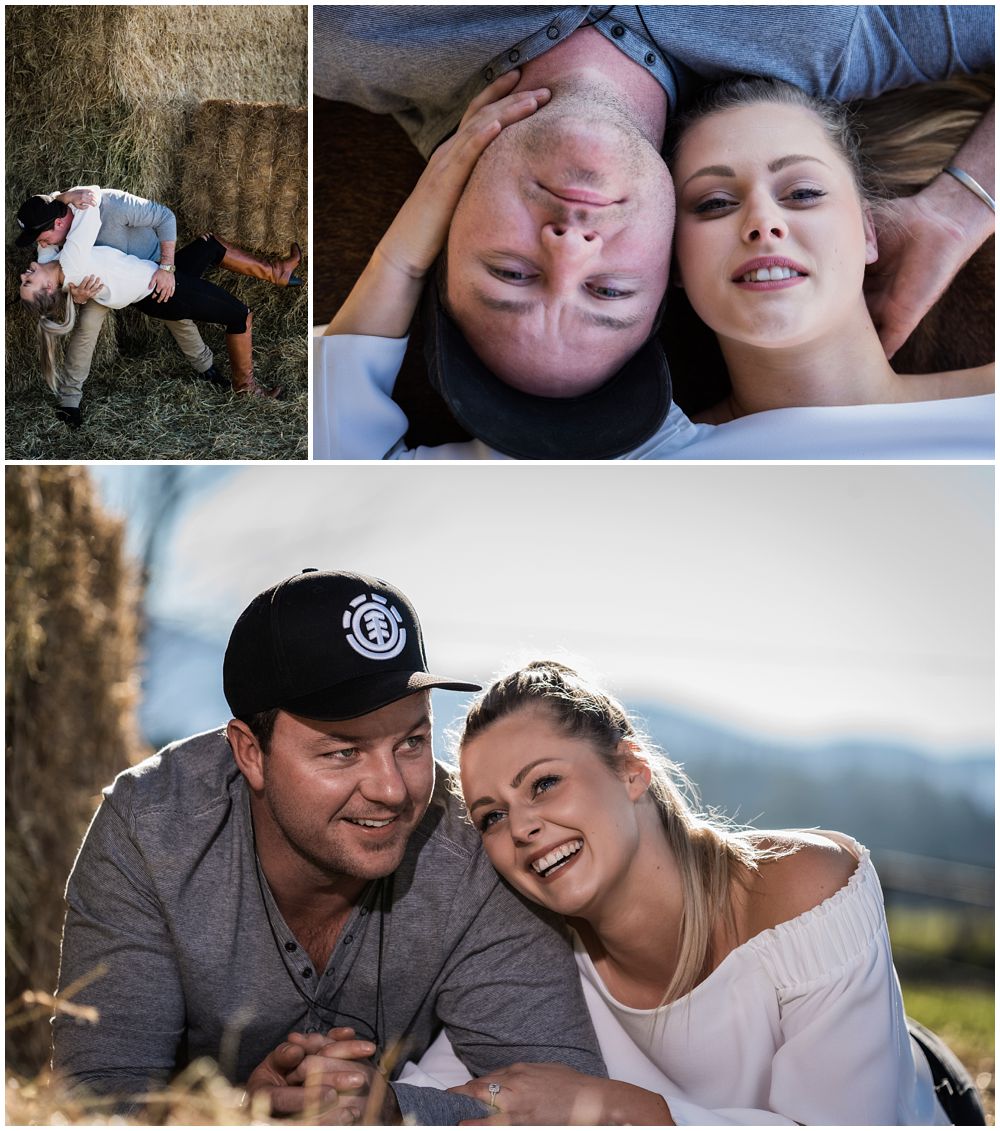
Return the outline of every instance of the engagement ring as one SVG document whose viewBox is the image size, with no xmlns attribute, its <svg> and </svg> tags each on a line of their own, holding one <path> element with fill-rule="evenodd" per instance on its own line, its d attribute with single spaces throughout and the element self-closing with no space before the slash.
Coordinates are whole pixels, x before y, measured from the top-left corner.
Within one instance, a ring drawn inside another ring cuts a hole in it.
<svg viewBox="0 0 1000 1131">
<path fill-rule="evenodd" d="M 490 1107 L 496 1110 L 496 1098 L 499 1094 L 501 1090 L 501 1084 L 493 1082 L 488 1084 L 488 1091 L 490 1095 Z"/>
</svg>

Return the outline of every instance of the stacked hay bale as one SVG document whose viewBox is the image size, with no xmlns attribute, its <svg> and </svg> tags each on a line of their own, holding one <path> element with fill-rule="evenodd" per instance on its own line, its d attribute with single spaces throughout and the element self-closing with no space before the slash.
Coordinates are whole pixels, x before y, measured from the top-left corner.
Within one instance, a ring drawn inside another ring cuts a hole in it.
<svg viewBox="0 0 1000 1131">
<path fill-rule="evenodd" d="M 307 250 L 307 156 L 305 122 L 308 26 L 305 6 L 23 6 L 6 6 L 7 213 L 9 242 L 18 205 L 29 195 L 93 183 L 126 190 L 167 204 L 177 213 L 179 246 L 206 229 L 226 229 L 229 239 L 266 256 L 286 255 L 293 240 Z M 209 275 L 253 309 L 258 378 L 290 386 L 305 399 L 308 322 L 306 288 L 280 289 L 220 271 Z M 125 310 L 109 318 L 95 356 L 94 373 L 111 370 L 122 353 L 130 360 L 116 379 L 147 384 L 162 374 L 186 375 L 186 365 L 162 324 Z M 39 385 L 34 325 L 17 310 L 7 321 L 7 389 L 14 392 Z M 213 150 L 227 154 L 226 164 L 213 170 L 212 188 L 226 180 L 226 195 L 214 197 L 214 208 L 187 208 L 199 195 L 183 188 L 187 162 Z M 28 252 L 7 257 L 7 291 L 12 298 Z M 203 331 L 210 347 L 225 356 L 222 330 Z M 201 111 L 202 105 L 224 99 L 231 108 L 228 115 Z M 252 209 L 268 209 L 274 200 L 281 218 L 250 218 Z M 273 130 L 279 120 L 289 126 L 280 145 L 275 145 Z M 225 213 L 235 200 L 241 205 L 235 225 Z M 35 450 L 17 451 L 9 444 L 8 455 L 34 457 Z"/>
<path fill-rule="evenodd" d="M 99 789 L 121 770 L 144 755 L 136 724 L 139 586 L 125 559 L 123 523 L 102 512 L 85 468 L 21 466 L 6 469 L 6 835 L 6 991 L 8 1008 L 27 991 L 54 992 L 63 914 L 63 888 L 80 841 L 99 800 Z M 48 1009 L 43 1006 L 33 1013 L 22 1009 L 8 1016 L 7 1067 L 31 1077 L 49 1060 Z"/>
</svg>

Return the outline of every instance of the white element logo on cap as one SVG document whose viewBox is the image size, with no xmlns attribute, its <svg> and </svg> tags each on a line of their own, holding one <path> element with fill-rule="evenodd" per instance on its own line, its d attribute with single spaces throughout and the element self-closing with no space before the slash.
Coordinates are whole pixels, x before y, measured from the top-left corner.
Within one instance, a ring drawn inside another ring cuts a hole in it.
<svg viewBox="0 0 1000 1131">
<path fill-rule="evenodd" d="M 387 599 L 377 594 L 363 594 L 352 600 L 343 615 L 343 626 L 348 632 L 346 638 L 351 647 L 360 654 L 370 659 L 384 660 L 396 657 L 405 647 L 407 635 L 405 628 L 401 627 L 402 617 L 394 605 L 390 605 Z"/>
</svg>

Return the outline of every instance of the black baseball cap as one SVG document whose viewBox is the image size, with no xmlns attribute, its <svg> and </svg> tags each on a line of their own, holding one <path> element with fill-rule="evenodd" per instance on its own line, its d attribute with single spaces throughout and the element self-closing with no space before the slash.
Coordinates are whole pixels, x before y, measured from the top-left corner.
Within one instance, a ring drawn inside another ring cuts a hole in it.
<svg viewBox="0 0 1000 1131">
<path fill-rule="evenodd" d="M 671 404 L 671 379 L 666 356 L 657 338 L 649 338 L 615 375 L 594 391 L 575 397 L 552 398 L 529 394 L 509 386 L 494 375 L 478 357 L 442 304 L 436 276 L 425 286 L 423 303 L 424 349 L 430 382 L 466 431 L 502 453 L 518 459 L 609 459 L 629 453 L 654 434 L 665 420 Z"/>
<path fill-rule="evenodd" d="M 336 721 L 366 715 L 419 690 L 435 687 L 463 691 L 481 691 L 480 685 L 429 674 L 416 611 L 403 593 L 383 580 L 355 573 L 307 569 L 261 592 L 242 613 L 233 629 L 225 655 L 223 671 L 224 693 L 235 718 L 245 718 L 277 707 L 310 719 Z"/>
<path fill-rule="evenodd" d="M 68 205 L 39 194 L 30 198 L 22 204 L 17 213 L 17 222 L 22 231 L 15 241 L 17 247 L 26 247 L 35 242 L 40 234 L 50 229 L 56 220 L 65 215 Z"/>
</svg>

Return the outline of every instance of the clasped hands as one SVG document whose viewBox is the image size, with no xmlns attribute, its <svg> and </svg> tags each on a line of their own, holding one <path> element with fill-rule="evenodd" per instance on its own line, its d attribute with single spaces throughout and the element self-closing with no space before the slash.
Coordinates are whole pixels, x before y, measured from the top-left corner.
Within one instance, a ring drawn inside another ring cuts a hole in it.
<svg viewBox="0 0 1000 1131">
<path fill-rule="evenodd" d="M 398 1124 L 401 1118 L 395 1095 L 373 1060 L 377 1050 L 373 1042 L 356 1039 L 353 1028 L 341 1027 L 322 1033 L 292 1033 L 253 1070 L 247 1083 L 247 1098 L 251 1102 L 259 1095 L 267 1096 L 270 1116 L 307 1115 L 312 1122 L 325 1125 L 350 1125 L 363 1123 Z"/>
</svg>

